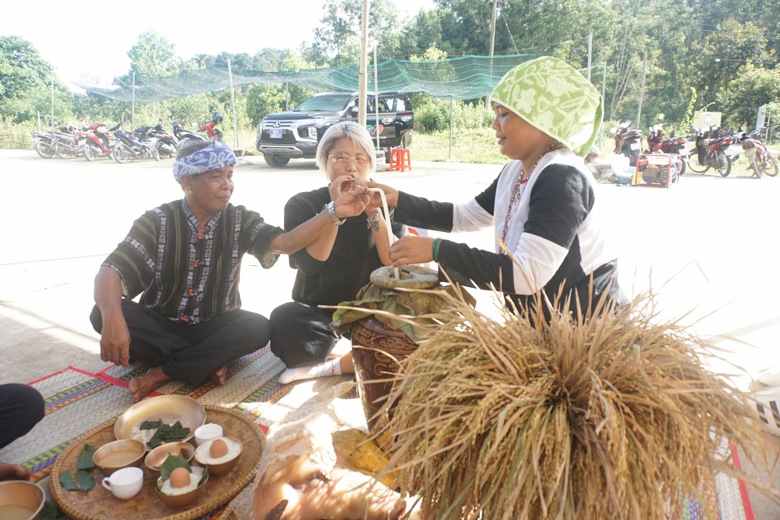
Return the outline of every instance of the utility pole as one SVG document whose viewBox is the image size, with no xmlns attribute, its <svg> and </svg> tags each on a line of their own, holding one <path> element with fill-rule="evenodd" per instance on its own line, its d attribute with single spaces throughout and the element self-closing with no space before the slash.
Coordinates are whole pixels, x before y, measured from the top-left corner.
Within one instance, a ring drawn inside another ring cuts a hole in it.
<svg viewBox="0 0 780 520">
<path fill-rule="evenodd" d="M 591 74 L 592 52 L 592 31 L 589 31 L 588 40 L 588 45 L 587 68 L 587 77 L 588 81 L 591 81 Z"/>
<path fill-rule="evenodd" d="M 641 84 L 637 115 L 636 122 L 636 127 L 640 129 L 640 123 L 644 92 L 645 90 L 646 75 L 647 65 L 647 54 L 645 51 L 643 66 L 642 80 Z"/>
<path fill-rule="evenodd" d="M 367 56 L 368 34 L 368 17 L 370 0 L 363 0 L 362 19 L 362 28 L 361 51 L 359 81 L 358 121 L 361 126 L 366 127 L 367 98 Z"/>
<path fill-rule="evenodd" d="M 498 0 L 493 0 L 492 18 L 491 27 L 490 56 L 490 76 L 491 82 L 493 75 L 493 58 L 494 54 L 495 32 L 496 28 L 497 8 L 497 4 Z M 486 108 L 490 108 L 490 95 L 488 94 L 485 99 L 485 104 Z"/>
</svg>

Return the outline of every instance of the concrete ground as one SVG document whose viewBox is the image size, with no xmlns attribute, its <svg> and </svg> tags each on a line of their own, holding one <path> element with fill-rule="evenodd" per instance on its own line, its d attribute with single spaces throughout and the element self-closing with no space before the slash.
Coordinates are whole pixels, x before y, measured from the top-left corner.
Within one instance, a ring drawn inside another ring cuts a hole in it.
<svg viewBox="0 0 780 520">
<path fill-rule="evenodd" d="M 30 382 L 69 365 L 95 373 L 108 366 L 99 360 L 99 338 L 87 321 L 92 304 L 92 281 L 102 260 L 126 234 L 133 220 L 146 210 L 182 196 L 171 175 L 171 161 L 120 164 L 107 160 L 43 160 L 30 150 L 0 150 L 0 216 L 3 240 L 0 263 L 0 382 Z M 686 174 L 679 185 L 669 189 L 599 184 L 599 197 L 606 210 L 607 228 L 620 260 L 622 287 L 632 296 L 652 289 L 656 295 L 661 316 L 678 321 L 724 349 L 724 357 L 746 369 L 732 378 L 744 389 L 759 370 L 780 364 L 780 302 L 778 227 L 780 220 L 780 178 L 755 179 L 737 176 L 724 178 L 710 172 L 705 175 Z M 312 161 L 294 161 L 285 168 L 271 168 L 259 157 L 244 157 L 236 169 L 234 202 L 258 211 L 271 223 L 281 225 L 284 202 L 294 193 L 323 186 L 325 180 Z M 500 168 L 494 165 L 413 162 L 412 172 L 377 172 L 378 181 L 436 200 L 463 201 L 477 194 L 493 180 Z M 244 308 L 268 315 L 275 306 L 289 299 L 294 274 L 283 256 L 271 270 L 263 270 L 253 257 L 245 258 L 241 285 Z M 779 518 L 780 509 L 753 490 L 751 496 L 757 519 Z M 460 234 L 456 239 L 481 248 L 492 249 L 492 232 Z M 488 311 L 493 302 L 487 294 L 479 294 L 480 307 Z M 780 472 L 775 471 L 770 485 L 780 486 Z"/>
</svg>

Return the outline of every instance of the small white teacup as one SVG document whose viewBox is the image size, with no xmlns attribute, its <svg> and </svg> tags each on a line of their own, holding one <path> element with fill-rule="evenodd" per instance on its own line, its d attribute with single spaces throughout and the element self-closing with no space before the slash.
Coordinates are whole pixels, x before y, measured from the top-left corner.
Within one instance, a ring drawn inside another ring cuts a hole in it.
<svg viewBox="0 0 780 520">
<path fill-rule="evenodd" d="M 199 446 L 209 440 L 223 436 L 223 429 L 219 424 L 213 423 L 206 423 L 196 429 L 194 433 L 196 444 Z"/>
<path fill-rule="evenodd" d="M 115 497 L 125 500 L 130 499 L 140 492 L 143 482 L 143 469 L 136 467 L 126 467 L 116 471 L 109 477 L 102 479 L 102 485 L 112 493 Z"/>
</svg>

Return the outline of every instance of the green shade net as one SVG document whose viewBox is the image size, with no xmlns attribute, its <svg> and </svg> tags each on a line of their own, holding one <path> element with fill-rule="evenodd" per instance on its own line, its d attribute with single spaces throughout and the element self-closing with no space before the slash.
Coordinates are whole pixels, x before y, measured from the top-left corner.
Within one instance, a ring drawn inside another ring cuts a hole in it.
<svg viewBox="0 0 780 520">
<path fill-rule="evenodd" d="M 474 99 L 489 95 L 504 74 L 520 63 L 547 54 L 518 54 L 497 56 L 469 56 L 444 60 L 428 61 L 386 60 L 377 64 L 377 83 L 379 92 L 420 92 L 436 98 L 455 100 Z M 226 67 L 212 67 L 203 69 L 187 70 L 173 76 L 154 78 L 136 76 L 133 97 L 133 85 L 116 85 L 104 88 L 83 84 L 76 84 L 86 91 L 119 101 L 153 102 L 182 97 L 197 93 L 218 91 L 231 87 L 231 78 Z M 353 92 L 359 90 L 359 65 L 340 67 L 275 72 L 247 71 L 232 75 L 232 87 L 256 84 L 292 84 L 304 87 L 316 92 Z M 368 89 L 374 89 L 374 67 L 368 65 Z"/>
</svg>

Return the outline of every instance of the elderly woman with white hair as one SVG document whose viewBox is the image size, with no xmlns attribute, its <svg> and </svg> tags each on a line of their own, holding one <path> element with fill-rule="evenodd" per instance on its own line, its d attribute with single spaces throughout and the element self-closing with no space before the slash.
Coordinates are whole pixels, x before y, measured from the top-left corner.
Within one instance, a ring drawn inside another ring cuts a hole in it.
<svg viewBox="0 0 780 520">
<path fill-rule="evenodd" d="M 333 309 L 319 309 L 319 305 L 334 306 L 342 302 L 354 300 L 359 290 L 368 283 L 372 271 L 391 262 L 388 254 L 390 235 L 399 236 L 405 232 L 405 226 L 395 223 L 389 226 L 381 216 L 381 201 L 375 200 L 361 215 L 333 220 L 336 225 L 324 231 L 318 239 L 289 257 L 290 264 L 297 272 L 292 292 L 293 301 L 277 307 L 270 315 L 272 328 L 271 349 L 289 368 L 280 377 L 280 382 L 287 383 L 296 380 L 355 372 L 350 353 L 340 357 L 328 357 L 341 337 L 331 326 Z M 343 179 L 351 179 L 359 186 L 368 183 L 376 168 L 373 144 L 366 129 L 353 122 L 340 122 L 329 128 L 324 134 L 318 146 L 316 158 L 317 165 L 326 175 L 329 184 L 313 191 L 300 193 L 292 197 L 285 206 L 284 228 L 292 229 L 323 210 L 339 197 Z"/>
<path fill-rule="evenodd" d="M 511 160 L 487 189 L 470 201 L 459 204 L 432 201 L 377 184 L 369 185 L 382 188 L 389 204 L 395 207 L 395 219 L 408 225 L 439 231 L 471 231 L 491 226 L 495 231 L 495 252 L 481 250 L 441 238 L 403 236 L 388 252 L 395 266 L 434 261 L 453 280 L 485 289 L 492 287 L 506 294 L 513 304 L 525 309 L 543 295 L 560 310 L 588 316 L 604 298 L 619 302 L 623 300 L 618 286 L 616 257 L 608 247 L 602 225 L 600 204 L 593 178 L 582 158 L 592 148 L 602 122 L 601 97 L 593 85 L 575 69 L 557 58 L 543 57 L 523 63 L 507 73 L 496 86 L 491 96 L 495 116 L 493 126 L 501 153 Z"/>
<path fill-rule="evenodd" d="M 314 213 L 287 231 L 266 223 L 257 212 L 229 203 L 234 189 L 233 176 L 236 158 L 232 150 L 220 141 L 193 141 L 182 145 L 173 166 L 174 179 L 182 186 L 184 197 L 146 212 L 135 221 L 127 236 L 103 262 L 95 280 L 94 295 L 96 304 L 90 317 L 93 326 L 100 335 L 101 359 L 128 367 L 128 362 L 141 362 L 151 367 L 149 371 L 132 379 L 128 387 L 136 402 L 170 379 L 177 379 L 193 385 L 199 384 L 212 374 L 219 384 L 225 383 L 227 363 L 262 347 L 269 341 L 271 328 L 267 318 L 240 308 L 241 300 L 238 289 L 242 256 L 247 253 L 256 257 L 264 268 L 272 268 L 280 253 L 291 254 L 309 245 L 336 227 L 333 220 L 361 214 L 369 202 L 365 187 L 348 181 L 333 190 L 337 195 L 328 207 Z"/>
</svg>

